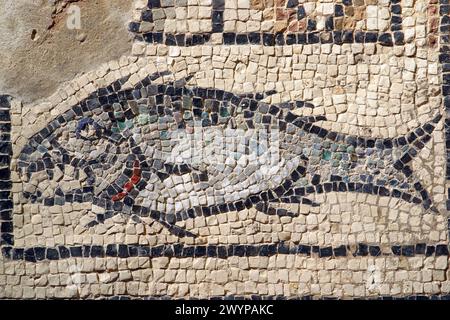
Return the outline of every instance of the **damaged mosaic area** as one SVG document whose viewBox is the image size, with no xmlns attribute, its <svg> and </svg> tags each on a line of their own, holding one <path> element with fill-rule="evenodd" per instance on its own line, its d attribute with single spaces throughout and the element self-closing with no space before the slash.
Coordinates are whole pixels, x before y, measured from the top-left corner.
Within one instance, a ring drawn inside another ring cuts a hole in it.
<svg viewBox="0 0 450 320">
<path fill-rule="evenodd" d="M 1 240 L 4 265 L 0 264 L 1 297 L 41 298 L 46 297 L 92 298 L 121 296 L 142 297 L 315 297 L 446 296 L 450 290 L 447 273 L 448 257 L 448 170 L 446 108 L 448 57 L 446 53 L 448 3 L 422 0 L 250 1 L 201 0 L 197 1 L 137 0 L 129 30 L 136 35 L 131 56 L 111 61 L 61 87 L 54 95 L 33 105 L 22 105 L 18 99 L 2 95 L 0 113 L 2 141 L 0 169 L 2 203 Z M 60 279 L 51 285 L 14 283 L 5 275 L 32 265 L 56 268 Z M 84 278 L 73 286 L 66 283 L 74 272 Z"/>
</svg>

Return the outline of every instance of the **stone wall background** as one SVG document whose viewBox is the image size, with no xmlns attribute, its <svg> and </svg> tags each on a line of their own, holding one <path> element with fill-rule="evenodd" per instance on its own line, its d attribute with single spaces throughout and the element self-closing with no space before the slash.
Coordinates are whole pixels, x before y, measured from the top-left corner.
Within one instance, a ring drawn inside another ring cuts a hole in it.
<svg viewBox="0 0 450 320">
<path fill-rule="evenodd" d="M 68 81 L 81 74 L 91 70 L 103 62 L 118 58 L 130 52 L 131 38 L 126 28 L 131 16 L 132 1 L 116 1 L 94 0 L 90 1 L 42 0 L 31 1 L 23 0 L 5 0 L 0 3 L 0 17 L 3 27 L 0 33 L 0 40 L 2 44 L 0 52 L 0 90 L 15 96 L 28 103 L 48 97 L 64 82 Z M 72 30 L 66 27 L 68 3 L 75 3 L 80 7 L 82 16 L 82 28 Z"/>
</svg>

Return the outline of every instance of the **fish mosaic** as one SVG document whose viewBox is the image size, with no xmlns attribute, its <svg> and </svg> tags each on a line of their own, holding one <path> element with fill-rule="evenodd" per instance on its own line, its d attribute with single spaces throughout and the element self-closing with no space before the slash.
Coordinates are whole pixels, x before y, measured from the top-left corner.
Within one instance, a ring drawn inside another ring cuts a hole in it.
<svg viewBox="0 0 450 320">
<path fill-rule="evenodd" d="M 172 233 L 180 237 L 196 235 L 177 226 L 177 222 L 201 216 L 209 216 L 253 207 L 267 215 L 296 216 L 294 212 L 272 205 L 278 203 L 294 203 L 306 206 L 318 206 L 310 195 L 333 192 L 356 192 L 396 198 L 418 205 L 431 212 L 437 212 L 430 196 L 411 167 L 411 162 L 431 139 L 432 132 L 441 118 L 440 114 L 433 115 L 428 122 L 405 135 L 394 138 L 364 138 L 331 131 L 320 126 L 320 122 L 327 120 L 326 116 L 298 116 L 294 111 L 314 107 L 310 102 L 299 101 L 271 104 L 264 102 L 273 92 L 241 95 L 222 90 L 188 85 L 189 78 L 176 81 L 157 82 L 169 73 L 156 73 L 144 78 L 133 88 L 125 88 L 126 77 L 92 93 L 85 99 L 51 121 L 31 138 L 19 155 L 18 165 L 21 178 L 26 184 L 23 193 L 23 202 L 38 203 L 48 206 L 60 206 L 71 202 L 91 203 L 101 210 L 86 227 L 91 227 L 121 213 L 138 220 L 142 217 L 150 217 L 163 225 Z M 235 148 L 225 148 L 216 142 L 221 139 L 230 139 L 234 137 L 239 145 Z M 193 139 L 196 133 L 201 133 L 201 139 Z M 198 157 L 207 150 L 206 157 Z"/>
<path fill-rule="evenodd" d="M 65 36 L 60 50 L 67 50 L 70 36 L 74 37 L 74 51 L 90 62 L 73 71 L 74 80 L 56 84 L 52 96 L 39 91 L 44 100 L 26 101 L 27 89 L 4 87 L 0 99 L 0 299 L 211 299 L 215 300 L 330 299 L 371 299 L 448 300 L 450 177 L 450 33 L 450 6 L 446 1 L 354 0 L 220 0 L 202 1 L 168 0 L 122 1 L 118 7 L 110 1 L 63 1 L 41 5 L 49 7 L 54 24 L 34 49 L 44 49 L 53 44 L 59 29 Z M 111 43 L 111 34 L 89 28 L 101 4 L 109 32 L 128 27 L 129 35 L 120 39 L 131 44 L 127 55 L 119 57 L 123 43 Z M 105 54 L 89 47 L 100 40 L 109 59 L 97 64 L 88 58 Z M 66 13 L 69 22 L 79 18 L 83 29 L 67 31 L 64 25 Z M 18 74 L 27 69 L 22 54 L 4 51 L 24 63 L 16 65 Z M 43 31 L 37 26 L 23 44 L 28 46 Z M 41 78 L 61 78 L 51 67 Z M 46 61 L 45 54 L 39 61 L 64 66 L 66 61 Z"/>
</svg>

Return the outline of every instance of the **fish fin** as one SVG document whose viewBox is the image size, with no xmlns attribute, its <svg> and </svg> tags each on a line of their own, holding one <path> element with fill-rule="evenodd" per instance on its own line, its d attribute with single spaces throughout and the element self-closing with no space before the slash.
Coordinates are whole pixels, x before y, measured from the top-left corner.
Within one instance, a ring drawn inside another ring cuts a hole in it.
<svg viewBox="0 0 450 320">
<path fill-rule="evenodd" d="M 393 167 L 397 170 L 403 173 L 406 178 L 407 179 L 414 175 L 413 169 L 410 164 L 412 161 L 420 152 L 432 138 L 432 134 L 436 128 L 436 126 L 443 116 L 439 113 L 431 120 L 406 134 L 406 135 L 395 138 L 393 143 L 389 144 L 398 148 L 407 145 L 407 148 L 395 162 L 394 161 Z M 424 208 L 433 212 L 439 212 L 433 204 L 428 192 L 422 185 L 419 180 L 415 180 L 414 187 Z"/>
<path fill-rule="evenodd" d="M 86 227 L 84 228 L 91 228 L 99 224 L 99 222 L 95 220 L 93 220 L 84 226 Z"/>
<path fill-rule="evenodd" d="M 431 139 L 431 135 L 434 131 L 442 116 L 441 114 L 437 114 L 433 119 L 419 127 L 410 131 L 410 132 L 403 136 L 395 138 L 396 144 L 401 146 L 408 142 L 408 148 L 394 164 L 394 167 L 398 170 L 409 170 L 407 164 L 413 160 Z"/>
<path fill-rule="evenodd" d="M 90 228 L 100 224 L 103 224 L 105 221 L 106 220 L 115 216 L 119 214 L 121 214 L 122 213 L 118 211 L 114 211 L 109 217 L 105 218 L 105 214 L 97 214 L 96 218 L 85 225 L 85 228 Z M 131 216 L 131 220 L 136 223 L 144 223 L 143 221 L 138 215 L 134 214 Z"/>
<path fill-rule="evenodd" d="M 439 212 L 437 208 L 433 205 L 432 199 L 429 194 L 428 192 L 422 185 L 418 180 L 414 185 L 415 190 L 419 193 L 421 198 L 422 198 L 422 206 L 427 210 L 429 210 L 435 213 L 437 213 Z"/>
<path fill-rule="evenodd" d="M 316 107 L 314 104 L 307 102 L 299 100 L 291 102 L 284 102 L 276 104 L 275 105 L 280 108 L 282 109 L 293 110 L 302 108 L 306 108 L 313 109 Z M 297 116 L 300 117 L 302 116 Z"/>
<path fill-rule="evenodd" d="M 171 72 L 167 70 L 168 71 L 156 72 L 151 74 L 142 79 L 134 88 L 134 90 L 140 89 L 149 85 L 154 81 L 167 75 L 171 75 L 172 74 Z"/>
<path fill-rule="evenodd" d="M 314 116 L 300 116 L 295 114 L 290 111 L 288 111 L 284 116 L 286 121 L 291 123 L 295 125 L 300 128 L 304 128 L 303 127 L 308 124 L 310 125 L 313 123 L 320 121 L 325 121 L 327 120 L 326 116 L 322 115 Z"/>
<path fill-rule="evenodd" d="M 96 214 L 96 218 L 85 225 L 85 228 L 91 228 L 95 226 L 100 224 L 104 224 L 105 220 L 109 219 L 118 214 L 120 213 L 118 212 L 114 212 L 111 216 L 107 217 L 105 217 L 105 214 Z"/>
<path fill-rule="evenodd" d="M 260 101 L 272 95 L 277 93 L 277 91 L 275 90 L 269 90 L 269 91 L 258 93 L 250 93 L 242 94 L 238 95 L 238 97 L 243 98 L 247 98 L 257 100 L 255 101 Z"/>
<path fill-rule="evenodd" d="M 439 211 L 436 207 L 432 205 L 430 208 L 430 210 L 434 213 L 439 213 Z"/>
<path fill-rule="evenodd" d="M 309 116 L 301 117 L 301 119 L 305 121 L 307 123 L 314 123 L 320 121 L 325 121 L 327 120 L 326 116 L 322 115 L 318 116 Z"/>
<path fill-rule="evenodd" d="M 290 203 L 303 204 L 315 207 L 320 206 L 318 203 L 305 197 L 306 196 L 282 196 L 282 197 L 275 199 L 269 202 L 273 202 Z"/>
<path fill-rule="evenodd" d="M 258 211 L 263 213 L 269 215 L 285 216 L 294 217 L 298 216 L 298 213 L 294 213 L 288 210 L 281 208 L 275 208 L 271 206 L 270 206 L 268 202 L 260 202 L 255 205 L 255 207 Z"/>
<path fill-rule="evenodd" d="M 132 75 L 127 75 L 113 82 L 110 86 L 113 88 L 114 92 L 116 92 L 120 91 L 123 87 L 124 84 L 128 81 L 131 76 Z"/>
<path fill-rule="evenodd" d="M 182 228 L 172 224 L 167 223 L 166 221 L 160 220 L 155 220 L 162 225 L 172 234 L 178 237 L 186 237 L 197 238 L 198 236 Z"/>
<path fill-rule="evenodd" d="M 188 75 L 187 77 L 174 81 L 174 87 L 178 87 L 177 88 L 181 87 L 186 86 L 189 81 L 195 76 L 193 75 Z"/>
</svg>

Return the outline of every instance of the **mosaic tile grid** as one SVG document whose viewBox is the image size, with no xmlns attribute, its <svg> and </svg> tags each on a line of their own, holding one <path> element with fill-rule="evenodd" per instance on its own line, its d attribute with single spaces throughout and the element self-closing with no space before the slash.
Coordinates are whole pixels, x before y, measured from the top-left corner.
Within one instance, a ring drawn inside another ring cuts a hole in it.
<svg viewBox="0 0 450 320">
<path fill-rule="evenodd" d="M 225 296 L 230 297 L 347 297 L 440 295 L 447 293 L 448 236 L 446 176 L 441 89 L 446 107 L 446 31 L 447 3 L 436 4 L 423 1 L 287 2 L 231 2 L 136 1 L 136 19 L 128 28 L 137 35 L 132 56 L 108 63 L 68 85 L 39 106 L 23 106 L 5 95 L 1 100 L 2 166 L 2 188 L 1 233 L 3 258 L 20 265 L 77 266 L 62 277 L 75 274 L 115 285 L 91 285 L 83 281 L 72 287 L 61 279 L 37 293 L 30 284 L 19 290 L 9 283 L 3 295 L 28 298 L 130 296 L 179 297 Z M 214 154 L 220 161 L 192 161 L 192 152 L 205 152 L 203 143 L 218 135 L 217 128 L 231 130 L 257 146 L 256 156 L 250 152 Z M 276 134 L 282 167 L 272 167 L 268 176 L 260 156 L 270 154 L 270 147 L 258 145 L 259 133 Z M 199 127 L 202 135 L 201 147 L 191 140 Z M 189 152 L 189 164 L 172 156 Z M 436 42 L 440 15 L 440 54 Z M 200 271 L 189 274 L 189 265 Z"/>
</svg>

